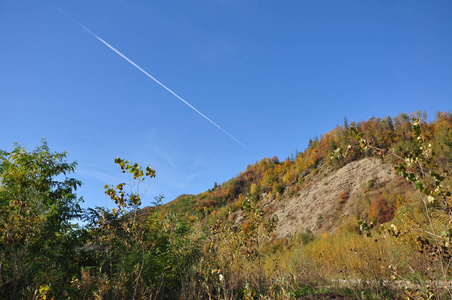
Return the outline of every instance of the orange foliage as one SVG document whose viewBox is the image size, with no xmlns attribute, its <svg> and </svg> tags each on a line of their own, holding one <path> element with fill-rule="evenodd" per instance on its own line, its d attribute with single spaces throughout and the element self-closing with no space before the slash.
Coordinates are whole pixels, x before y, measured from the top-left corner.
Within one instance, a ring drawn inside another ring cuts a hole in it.
<svg viewBox="0 0 452 300">
<path fill-rule="evenodd" d="M 254 197 L 258 198 L 264 193 L 276 197 L 286 190 L 293 195 L 301 187 L 305 188 L 312 183 L 312 179 L 307 181 L 303 180 L 307 174 L 316 174 L 318 165 L 323 164 L 337 168 L 345 164 L 365 157 L 366 153 L 351 149 L 348 156 L 341 160 L 329 160 L 331 151 L 339 147 L 346 148 L 357 143 L 342 126 L 338 126 L 329 132 L 324 134 L 320 139 L 316 138 L 310 141 L 309 146 L 304 152 L 298 154 L 293 160 L 287 159 L 281 163 L 276 156 L 272 158 L 265 158 L 258 162 L 248 165 L 245 171 L 227 182 L 223 183 L 219 187 L 196 196 L 198 200 L 194 204 L 199 208 L 209 208 L 220 207 L 236 201 L 240 202 L 251 193 Z M 411 128 L 410 117 L 406 114 L 401 114 L 395 118 L 387 117 L 382 119 L 373 117 L 368 120 L 357 123 L 351 122 L 351 126 L 356 126 L 363 133 L 363 137 L 371 141 L 376 147 L 387 148 L 406 146 L 413 139 Z M 431 139 L 439 161 L 444 168 L 449 167 L 449 158 L 452 154 L 452 146 L 450 142 L 452 135 L 452 113 L 438 113 L 435 120 L 431 123 L 422 123 L 423 130 Z M 371 216 L 380 222 L 384 222 L 393 215 L 394 208 L 391 203 L 396 202 L 379 198 L 372 201 Z M 339 202 L 344 203 L 349 199 L 349 191 L 343 191 L 338 197 Z M 240 206 L 234 204 L 235 209 Z"/>
<path fill-rule="evenodd" d="M 382 196 L 384 195 L 379 195 L 371 201 L 370 207 L 369 210 L 369 217 L 379 223 L 382 223 L 387 222 L 393 219 L 396 206 L 393 204 L 389 204 L 387 200 Z"/>
<path fill-rule="evenodd" d="M 350 190 L 348 189 L 345 190 L 338 194 L 339 201 L 340 203 L 344 203 L 349 199 L 350 195 Z"/>
</svg>

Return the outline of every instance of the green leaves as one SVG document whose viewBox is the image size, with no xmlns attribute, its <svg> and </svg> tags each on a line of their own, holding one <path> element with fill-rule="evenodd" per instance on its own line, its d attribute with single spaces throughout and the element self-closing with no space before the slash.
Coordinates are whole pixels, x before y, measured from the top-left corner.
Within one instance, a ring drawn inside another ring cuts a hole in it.
<svg viewBox="0 0 452 300">
<path fill-rule="evenodd" d="M 155 170 L 152 169 L 151 166 L 147 166 L 146 169 L 146 176 L 148 176 L 152 178 L 156 177 L 155 176 Z"/>
<path fill-rule="evenodd" d="M 423 184 L 421 181 L 418 180 L 414 182 L 414 187 L 417 189 L 422 190 Z"/>
<path fill-rule="evenodd" d="M 116 203 L 117 207 L 111 210 L 104 208 L 97 208 L 91 211 L 90 233 L 91 239 L 90 243 L 97 246 L 94 251 L 88 252 L 96 261 L 92 268 L 95 272 L 91 282 L 97 289 L 100 297 L 107 299 L 145 299 L 154 298 L 156 294 L 163 295 L 170 293 L 166 298 L 177 298 L 183 274 L 190 271 L 190 261 L 195 259 L 191 254 L 196 251 L 196 246 L 189 243 L 188 236 L 191 230 L 178 217 L 161 219 L 156 207 L 160 205 L 164 196 L 155 197 L 154 207 L 139 208 L 147 189 L 148 179 L 155 177 L 155 172 L 149 165 L 144 171 L 140 165 L 117 157 L 114 162 L 119 165 L 121 172 L 127 174 L 129 181 L 113 185 L 105 185 L 105 193 Z M 82 282 L 84 278 L 82 275 L 78 282 Z"/>
<path fill-rule="evenodd" d="M 366 236 L 370 237 L 371 235 L 371 231 L 374 227 L 374 223 L 370 221 L 366 220 L 359 220 L 358 223 L 359 227 L 362 232 L 365 232 Z"/>
<path fill-rule="evenodd" d="M 76 163 L 66 163 L 66 152 L 58 153 L 51 151 L 45 141 L 33 151 L 26 151 L 22 146 L 16 146 L 10 153 L 0 152 L 0 294 L 8 298 L 15 299 L 27 295 L 31 298 L 31 294 L 40 295 L 42 299 L 48 292 L 60 299 L 65 288 L 60 278 L 67 278 L 68 274 L 73 271 L 71 266 L 75 258 L 73 252 L 75 248 L 80 247 L 77 228 L 73 221 L 81 217 L 82 213 L 75 191 L 81 184 L 77 179 L 65 177 L 75 171 Z"/>
<path fill-rule="evenodd" d="M 144 173 L 141 167 L 138 163 L 133 163 L 127 160 L 122 159 L 118 157 L 114 159 L 115 163 L 119 165 L 122 173 L 126 173 L 131 175 L 134 181 L 134 182 L 130 184 L 130 192 L 127 193 L 124 189 L 127 183 L 121 183 L 115 186 L 111 185 L 104 185 L 105 192 L 118 206 L 118 210 L 115 211 L 115 215 L 120 215 L 122 211 L 128 207 L 135 208 L 141 205 L 140 184 L 146 180 L 145 176 L 149 178 L 155 178 L 155 170 L 152 169 L 151 166 L 147 166 Z"/>
<path fill-rule="evenodd" d="M 143 171 L 138 163 L 132 163 L 129 161 L 116 157 L 118 158 L 115 158 L 114 162 L 120 166 L 122 173 L 124 173 L 128 172 L 128 173 L 133 175 L 133 179 L 139 179 L 143 177 L 144 175 Z M 155 176 L 155 170 L 152 169 L 151 166 L 147 166 L 145 170 L 145 176 L 149 176 L 150 178 L 154 178 Z"/>
</svg>

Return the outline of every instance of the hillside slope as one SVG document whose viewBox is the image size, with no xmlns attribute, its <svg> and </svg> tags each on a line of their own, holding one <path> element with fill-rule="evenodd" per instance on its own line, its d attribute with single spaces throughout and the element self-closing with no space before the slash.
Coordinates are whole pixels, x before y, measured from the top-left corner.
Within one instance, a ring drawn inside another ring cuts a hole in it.
<svg viewBox="0 0 452 300">
<path fill-rule="evenodd" d="M 350 163 L 339 169 L 331 172 L 327 169 L 324 171 L 325 177 L 315 178 L 308 187 L 300 191 L 299 195 L 286 197 L 279 201 L 274 200 L 272 203 L 275 207 L 274 213 L 280 217 L 276 231 L 279 237 L 290 236 L 303 229 L 308 229 L 314 233 L 328 232 L 334 230 L 343 218 L 356 213 L 353 209 L 356 203 L 362 193 L 361 189 L 371 181 L 383 188 L 395 179 L 396 175 L 392 167 L 381 160 L 374 158 L 364 158 L 364 159 Z"/>
<path fill-rule="evenodd" d="M 161 208 L 161 214 L 172 213 L 206 220 L 207 224 L 211 224 L 217 219 L 235 219 L 239 224 L 242 220 L 241 203 L 248 198 L 258 203 L 269 216 L 276 214 L 279 220 L 275 233 L 276 237 L 288 237 L 306 229 L 316 234 L 329 233 L 339 230 L 357 230 L 357 220 L 368 219 L 377 223 L 383 223 L 392 219 L 398 207 L 405 202 L 415 203 L 417 197 L 413 187 L 395 173 L 392 162 L 368 157 L 367 153 L 354 150 L 345 158 L 338 161 L 329 159 L 331 152 L 340 147 L 345 148 L 358 142 L 348 135 L 348 125 L 346 121 L 344 127 L 338 126 L 318 139 L 310 140 L 307 150 L 281 162 L 277 157 L 267 158 L 248 166 L 246 170 L 230 180 L 198 195 L 183 195 Z M 397 154 L 414 145 L 410 118 L 405 113 L 393 118 L 389 117 L 382 119 L 371 118 L 367 121 L 353 122 L 349 125 L 357 127 L 364 137 L 379 148 L 393 149 Z M 447 169 L 452 165 L 452 113 L 437 113 L 436 119 L 429 124 L 425 119 L 422 124 L 424 134 L 432 142 L 438 164 Z M 417 111 L 414 116 L 421 114 Z"/>
</svg>

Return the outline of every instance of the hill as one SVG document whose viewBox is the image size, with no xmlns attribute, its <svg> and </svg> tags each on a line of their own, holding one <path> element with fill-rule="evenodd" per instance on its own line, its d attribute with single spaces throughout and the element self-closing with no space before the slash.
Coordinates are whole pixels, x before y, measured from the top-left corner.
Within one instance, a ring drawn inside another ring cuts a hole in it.
<svg viewBox="0 0 452 300">
<path fill-rule="evenodd" d="M 450 250 L 452 213 L 451 192 L 452 182 L 447 171 L 452 165 L 452 113 L 438 112 L 434 120 L 428 123 L 426 113 L 416 112 L 409 115 L 402 113 L 395 117 L 371 118 L 366 121 L 348 123 L 345 118 L 343 126 L 338 126 L 321 137 L 310 140 L 308 148 L 281 161 L 276 157 L 263 159 L 249 166 L 237 176 L 198 195 L 182 195 L 157 210 L 161 219 L 186 220 L 198 232 L 204 232 L 202 263 L 197 270 L 209 270 L 214 275 L 205 283 L 211 286 L 218 284 L 215 275 L 219 276 L 223 298 L 237 298 L 252 299 L 252 294 L 273 299 L 287 299 L 312 294 L 365 299 L 427 298 L 440 299 L 452 297 L 450 285 L 452 258 Z"/>
<path fill-rule="evenodd" d="M 276 157 L 263 159 L 249 166 L 237 176 L 198 195 L 182 195 L 168 204 L 139 209 L 147 181 L 155 177 L 155 171 L 149 166 L 143 169 L 139 164 L 119 158 L 114 159 L 122 172 L 129 174 L 130 182 L 104 186 L 105 192 L 115 204 L 115 208 L 97 207 L 82 210 L 75 192 L 82 182 L 66 176 L 75 171 L 76 163 L 66 162 L 66 153 L 53 153 L 45 142 L 30 153 L 19 145 L 10 152 L 0 151 L 0 299 L 282 299 L 452 299 L 452 257 L 452 179 L 447 171 L 452 165 L 452 113 L 438 113 L 431 123 L 418 111 L 411 120 L 408 115 L 348 123 L 310 141 L 308 148 L 281 161 Z M 82 228 L 73 221 L 81 219 L 87 223 Z"/>
<path fill-rule="evenodd" d="M 328 233 L 354 224 L 356 230 L 358 220 L 369 218 L 378 223 L 386 222 L 391 220 L 397 208 L 397 201 L 418 200 L 413 187 L 395 173 L 393 166 L 394 161 L 389 158 L 370 158 L 368 152 L 363 152 L 353 149 L 346 158 L 338 161 L 330 159 L 330 154 L 336 149 L 358 144 L 348 133 L 348 127 L 353 126 L 362 132 L 363 137 L 371 141 L 374 146 L 384 149 L 393 149 L 397 154 L 414 145 L 411 129 L 411 117 L 402 113 L 395 117 L 373 118 L 366 121 L 348 123 L 345 118 L 343 126 L 338 126 L 318 139 L 310 140 L 309 147 L 304 151 L 281 162 L 277 157 L 265 158 L 254 164 L 249 165 L 247 169 L 234 178 L 220 185 L 215 183 L 213 188 L 198 195 L 181 195 L 171 202 L 162 207 L 162 214 L 173 213 L 199 218 L 204 218 L 212 223 L 215 218 L 231 218 L 240 220 L 240 205 L 246 197 L 259 202 L 269 216 L 275 214 L 280 218 L 275 233 L 276 237 L 289 237 L 305 229 L 317 234 Z M 449 168 L 452 163 L 452 117 L 450 113 L 437 113 L 435 121 L 428 123 L 424 112 L 415 112 L 410 116 L 423 118 L 422 130 L 432 143 L 436 154 L 436 161 L 444 168 Z"/>
</svg>

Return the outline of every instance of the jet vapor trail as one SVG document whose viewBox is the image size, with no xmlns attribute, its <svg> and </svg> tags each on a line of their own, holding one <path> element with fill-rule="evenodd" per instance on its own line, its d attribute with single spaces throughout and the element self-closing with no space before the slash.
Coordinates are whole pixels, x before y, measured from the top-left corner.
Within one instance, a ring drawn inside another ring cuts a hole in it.
<svg viewBox="0 0 452 300">
<path fill-rule="evenodd" d="M 204 118 L 226 134 L 242 146 L 246 148 L 246 146 L 228 132 L 213 121 L 181 97 L 154 77 L 147 72 L 127 57 L 119 51 L 97 35 L 75 19 L 70 16 L 60 8 L 56 7 L 60 12 L 67 16 L 89 33 L 101 42 L 120 56 L 139 70 L 169 92 L 188 106 Z"/>
</svg>

